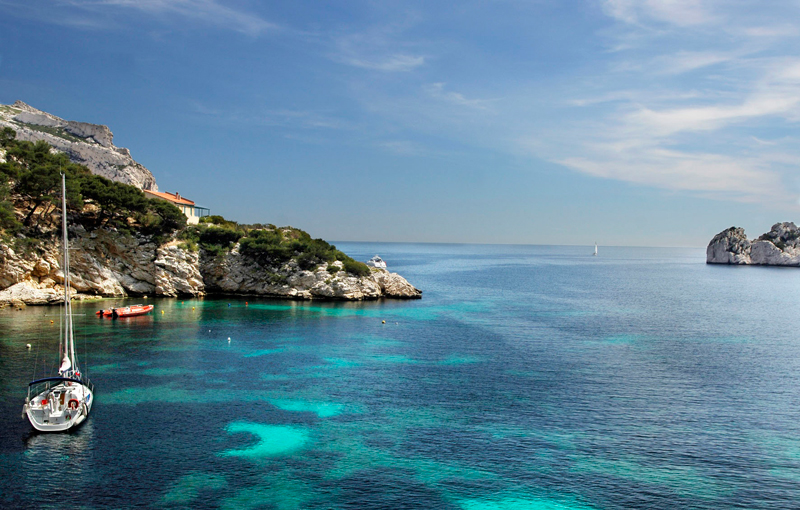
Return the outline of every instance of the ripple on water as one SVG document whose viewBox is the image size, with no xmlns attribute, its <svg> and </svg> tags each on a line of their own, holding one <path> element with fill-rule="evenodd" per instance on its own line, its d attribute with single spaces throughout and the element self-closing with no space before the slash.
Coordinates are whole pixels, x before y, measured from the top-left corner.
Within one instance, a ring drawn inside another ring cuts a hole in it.
<svg viewBox="0 0 800 510">
<path fill-rule="evenodd" d="M 227 481 L 223 476 L 209 473 L 195 472 L 184 476 L 175 482 L 162 498 L 162 503 L 169 505 L 183 505 L 192 503 L 197 498 L 201 491 L 208 491 L 224 489 L 227 485 Z"/>
<path fill-rule="evenodd" d="M 291 476 L 287 476 L 285 472 L 280 472 L 264 478 L 259 485 L 245 488 L 238 490 L 231 496 L 222 501 L 220 508 L 227 510 L 259 509 L 264 508 L 267 503 L 278 510 L 297 510 L 308 508 L 308 502 L 313 496 L 313 491 L 307 484 Z"/>
<path fill-rule="evenodd" d="M 303 412 L 312 412 L 316 414 L 321 418 L 331 417 L 341 414 L 344 409 L 344 405 L 335 403 L 323 402 L 314 402 L 299 400 L 275 399 L 270 399 L 269 402 L 280 409 L 288 411 Z"/>
<path fill-rule="evenodd" d="M 252 434 L 258 438 L 258 442 L 250 447 L 241 449 L 230 449 L 219 453 L 220 456 L 231 457 L 240 457 L 253 459 L 266 458 L 287 454 L 303 448 L 309 439 L 309 433 L 307 429 L 301 427 L 281 425 L 271 425 L 247 422 L 231 422 L 225 429 L 229 434 L 242 433 Z"/>
<path fill-rule="evenodd" d="M 476 499 L 462 500 L 458 502 L 459 506 L 465 510 L 589 510 L 593 507 L 591 507 L 574 502 L 528 496 L 506 496 L 506 497 L 487 499 Z"/>
<path fill-rule="evenodd" d="M 281 353 L 286 351 L 286 348 L 274 348 L 272 349 L 263 349 L 252 352 L 244 355 L 244 357 L 257 357 L 264 356 L 272 354 Z"/>
</svg>

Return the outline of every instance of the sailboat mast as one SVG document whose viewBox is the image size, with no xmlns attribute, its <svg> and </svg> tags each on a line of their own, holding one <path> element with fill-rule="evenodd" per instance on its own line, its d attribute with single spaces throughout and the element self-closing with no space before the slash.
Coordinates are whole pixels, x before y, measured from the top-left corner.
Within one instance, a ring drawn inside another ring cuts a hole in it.
<svg viewBox="0 0 800 510">
<path fill-rule="evenodd" d="M 62 237 L 63 241 L 64 265 L 63 271 L 64 275 L 65 311 L 65 352 L 68 356 L 73 369 L 76 370 L 74 346 L 70 289 L 69 254 L 68 237 L 65 174 L 62 172 Z"/>
</svg>

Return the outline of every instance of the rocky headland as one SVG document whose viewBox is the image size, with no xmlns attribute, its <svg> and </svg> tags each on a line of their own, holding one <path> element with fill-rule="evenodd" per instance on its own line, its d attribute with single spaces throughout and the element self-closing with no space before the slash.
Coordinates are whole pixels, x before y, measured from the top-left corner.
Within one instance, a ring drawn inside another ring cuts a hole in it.
<svg viewBox="0 0 800 510">
<path fill-rule="evenodd" d="M 64 289 L 61 238 L 61 173 L 66 174 L 71 281 L 74 298 L 142 296 L 191 297 L 213 294 L 306 299 L 368 300 L 383 298 L 418 299 L 423 294 L 400 275 L 359 263 L 322 239 L 312 239 L 308 233 L 296 228 L 262 224 L 242 225 L 218 216 L 205 217 L 198 225 L 188 225 L 183 212 L 168 201 L 148 199 L 141 189 L 157 190 L 152 173 L 131 159 L 128 150 L 114 147 L 110 130 L 105 126 L 67 121 L 18 102 L 10 106 L 0 105 L 0 305 L 45 304 L 62 301 Z"/>
<path fill-rule="evenodd" d="M 9 127 L 16 131 L 16 139 L 34 142 L 42 140 L 51 145 L 54 150 L 67 154 L 72 162 L 87 166 L 91 172 L 117 182 L 133 185 L 141 189 L 154 191 L 158 190 L 154 176 L 147 168 L 133 160 L 129 149 L 113 146 L 113 134 L 107 126 L 67 120 L 37 109 L 21 101 L 17 101 L 12 105 L 0 105 L 0 128 Z M 4 153 L 0 149 L 0 163 L 4 160 Z"/>
<path fill-rule="evenodd" d="M 401 276 L 383 269 L 371 268 L 368 275 L 360 276 L 343 271 L 343 262 L 322 263 L 306 270 L 294 259 L 278 265 L 268 265 L 241 254 L 238 243 L 224 253 L 209 253 L 201 249 L 194 251 L 175 239 L 159 246 L 146 236 L 131 235 L 108 229 L 87 230 L 79 225 L 70 229 L 71 276 L 74 298 L 142 296 L 194 297 L 212 294 L 272 297 L 303 300 L 314 299 L 371 300 L 383 297 L 405 299 L 420 298 L 422 293 Z M 48 304 L 63 301 L 63 273 L 60 262 L 61 250 L 56 241 L 31 253 L 19 253 L 6 244 L 0 244 L 0 304 Z"/>
<path fill-rule="evenodd" d="M 773 225 L 770 231 L 753 240 L 748 240 L 743 228 L 731 227 L 719 233 L 712 239 L 707 248 L 707 263 L 714 264 L 759 265 L 788 266 L 800 266 L 800 230 L 793 222 L 784 222 Z"/>
</svg>

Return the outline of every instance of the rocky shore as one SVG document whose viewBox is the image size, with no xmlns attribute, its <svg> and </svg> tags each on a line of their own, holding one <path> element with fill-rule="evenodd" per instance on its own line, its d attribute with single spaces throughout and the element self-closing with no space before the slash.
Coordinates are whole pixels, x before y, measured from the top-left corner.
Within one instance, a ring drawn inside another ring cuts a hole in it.
<svg viewBox="0 0 800 510">
<path fill-rule="evenodd" d="M 751 241 L 747 239 L 743 228 L 732 227 L 721 232 L 712 239 L 707 248 L 707 264 L 759 265 L 786 266 L 800 266 L 800 230 L 793 222 L 784 222 L 773 225 L 770 231 Z"/>
<path fill-rule="evenodd" d="M 360 277 L 330 268 L 325 262 L 312 270 L 302 270 L 294 259 L 278 267 L 263 266 L 253 259 L 240 254 L 238 244 L 224 254 L 208 255 L 201 249 L 193 252 L 174 241 L 158 246 L 146 237 L 123 234 L 112 229 L 99 229 L 89 232 L 79 226 L 70 229 L 71 276 L 74 298 L 141 296 L 182 296 L 193 297 L 213 294 L 273 297 L 306 300 L 313 299 L 362 300 L 385 298 L 413 299 L 420 298 L 422 293 L 401 276 L 383 269 L 372 268 L 369 275 Z M 60 246 L 54 244 L 38 249 L 36 253 L 18 253 L 8 245 L 0 244 L 0 304 L 26 304 L 33 305 L 55 303 L 63 299 L 63 274 L 60 262 Z M 344 265 L 337 261 L 329 265 L 340 268 Z"/>
</svg>

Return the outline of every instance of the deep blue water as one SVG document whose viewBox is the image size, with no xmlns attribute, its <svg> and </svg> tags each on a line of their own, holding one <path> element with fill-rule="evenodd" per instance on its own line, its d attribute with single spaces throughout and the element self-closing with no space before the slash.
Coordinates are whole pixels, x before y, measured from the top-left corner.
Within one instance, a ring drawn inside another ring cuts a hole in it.
<svg viewBox="0 0 800 510">
<path fill-rule="evenodd" d="M 152 300 L 157 309 L 151 316 L 113 321 L 94 318 L 97 303 L 78 305 L 78 350 L 88 352 L 88 371 L 96 386 L 96 402 L 88 421 L 73 434 L 37 435 L 20 415 L 26 387 L 37 364 L 56 362 L 57 307 L 0 311 L 0 508 L 247 508 L 308 509 L 437 508 L 447 509 L 790 508 L 800 504 L 800 269 L 707 266 L 701 249 L 600 248 L 599 257 L 591 257 L 592 247 L 433 245 L 339 243 L 340 248 L 362 261 L 377 253 L 424 292 L 423 300 L 356 303 L 309 303 L 256 299 Z"/>
</svg>

